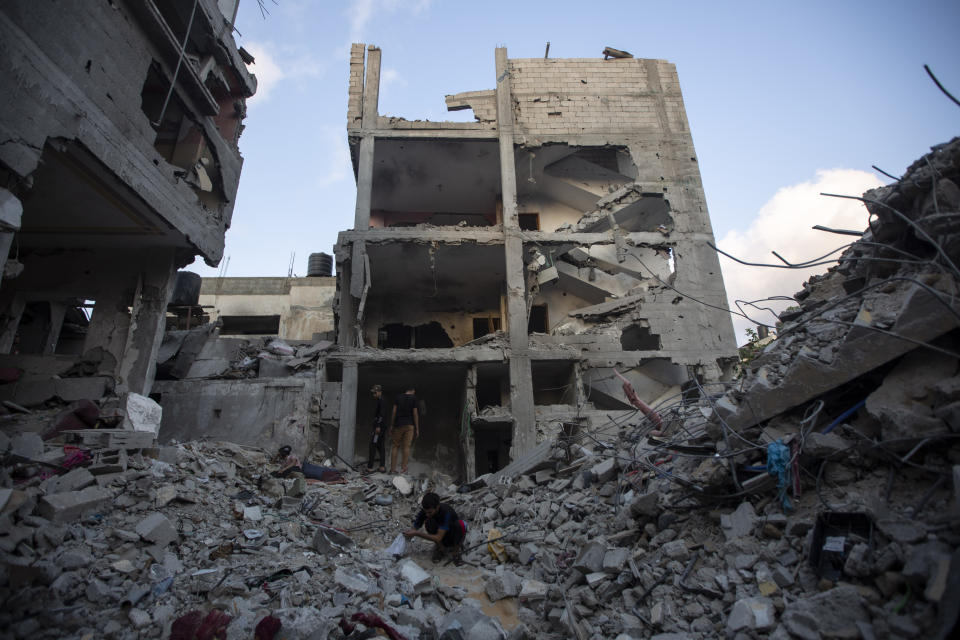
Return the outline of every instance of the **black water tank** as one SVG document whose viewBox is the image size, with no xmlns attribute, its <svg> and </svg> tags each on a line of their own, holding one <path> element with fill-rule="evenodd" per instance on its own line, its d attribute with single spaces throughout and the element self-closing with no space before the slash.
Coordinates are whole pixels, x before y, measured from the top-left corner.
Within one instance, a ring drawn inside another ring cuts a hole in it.
<svg viewBox="0 0 960 640">
<path fill-rule="evenodd" d="M 325 253 L 314 253 L 309 255 L 307 273 L 307 277 L 331 277 L 333 265 L 333 257 Z"/>
<path fill-rule="evenodd" d="M 187 271 L 178 271 L 176 275 L 176 279 L 173 293 L 169 304 L 179 306 L 194 306 L 198 304 L 202 280 L 201 276 L 195 273 Z"/>
</svg>

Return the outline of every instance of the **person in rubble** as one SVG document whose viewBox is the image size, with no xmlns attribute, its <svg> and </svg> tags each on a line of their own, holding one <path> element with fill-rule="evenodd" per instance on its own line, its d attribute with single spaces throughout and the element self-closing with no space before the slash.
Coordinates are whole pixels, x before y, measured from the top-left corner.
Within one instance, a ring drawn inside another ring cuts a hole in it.
<svg viewBox="0 0 960 640">
<path fill-rule="evenodd" d="M 337 482 L 342 480 L 342 474 L 336 469 L 325 467 L 307 462 L 301 463 L 299 457 L 292 453 L 292 448 L 288 445 L 284 445 L 278 451 L 275 461 L 280 464 L 280 468 L 270 474 L 275 477 L 284 478 L 302 476 L 306 478 L 320 480 L 327 482 Z"/>
<path fill-rule="evenodd" d="M 371 434 L 368 453 L 367 473 L 374 471 L 374 459 L 379 461 L 378 472 L 384 472 L 386 463 L 385 450 L 385 441 L 386 437 L 384 425 L 384 420 L 386 416 L 386 400 L 383 396 L 381 385 L 375 384 L 371 389 L 375 404 L 373 424 L 371 430 Z"/>
<path fill-rule="evenodd" d="M 413 522 L 413 528 L 403 531 L 405 538 L 419 537 L 435 543 L 433 561 L 437 562 L 442 558 L 446 551 L 450 552 L 455 562 L 459 563 L 467 528 L 465 522 L 459 518 L 454 508 L 445 503 L 441 503 L 439 497 L 436 493 L 431 492 L 424 495 L 421 503 L 422 507 Z M 424 531 L 420 531 L 420 527 L 424 527 Z"/>
<path fill-rule="evenodd" d="M 405 392 L 397 396 L 395 405 L 392 410 L 391 421 L 391 427 L 387 434 L 391 436 L 391 462 L 390 473 L 396 473 L 396 464 L 399 451 L 402 447 L 402 462 L 401 473 L 407 473 L 411 446 L 414 439 L 419 437 L 419 418 L 418 403 L 415 393 L 415 388 L 411 385 Z"/>
<path fill-rule="evenodd" d="M 297 473 L 302 473 L 301 461 L 296 455 L 292 453 L 292 448 L 287 445 L 283 445 L 279 450 L 275 459 L 280 465 L 280 468 L 271 474 L 275 477 L 287 477 Z"/>
</svg>

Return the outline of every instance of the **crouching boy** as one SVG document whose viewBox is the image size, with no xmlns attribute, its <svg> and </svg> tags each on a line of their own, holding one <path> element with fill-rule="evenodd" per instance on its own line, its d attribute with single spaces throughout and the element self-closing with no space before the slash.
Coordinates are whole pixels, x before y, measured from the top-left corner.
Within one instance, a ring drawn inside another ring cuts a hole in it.
<svg viewBox="0 0 960 640">
<path fill-rule="evenodd" d="M 435 544 L 433 558 L 434 562 L 440 561 L 446 551 L 450 551 L 455 562 L 459 563 L 462 545 L 466 532 L 466 525 L 458 516 L 455 510 L 449 504 L 441 503 L 438 494 L 430 492 L 424 495 L 422 502 L 422 508 L 418 513 L 413 523 L 413 528 L 402 532 L 407 538 L 418 537 L 431 541 Z M 422 526 L 426 531 L 418 531 Z"/>
</svg>

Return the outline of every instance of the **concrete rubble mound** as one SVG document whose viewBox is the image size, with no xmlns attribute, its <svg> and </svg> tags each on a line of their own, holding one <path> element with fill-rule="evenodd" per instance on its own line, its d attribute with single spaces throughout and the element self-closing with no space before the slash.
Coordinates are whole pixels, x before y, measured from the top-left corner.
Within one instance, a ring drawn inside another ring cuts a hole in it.
<svg viewBox="0 0 960 640">
<path fill-rule="evenodd" d="M 461 484 L 437 472 L 402 478 L 344 470 L 336 483 L 273 478 L 265 450 L 230 443 L 194 441 L 161 447 L 150 430 L 69 428 L 38 435 L 63 409 L 46 416 L 8 416 L 0 441 L 4 462 L 0 486 L 0 630 L 14 638 L 106 637 L 357 638 L 503 639 L 846 638 L 953 638 L 960 609 L 960 382 L 957 286 L 960 249 L 960 140 L 952 140 L 911 166 L 901 181 L 865 194 L 871 228 L 845 250 L 838 265 L 805 284 L 795 307 L 781 314 L 778 335 L 734 382 L 689 381 L 656 406 L 608 412 L 607 422 L 569 423 L 504 469 Z M 450 555 L 434 561 L 431 545 L 414 538 L 400 558 L 387 550 L 432 490 L 468 523 L 460 564 Z M 283 357 L 317 358 L 320 351 Z"/>
</svg>

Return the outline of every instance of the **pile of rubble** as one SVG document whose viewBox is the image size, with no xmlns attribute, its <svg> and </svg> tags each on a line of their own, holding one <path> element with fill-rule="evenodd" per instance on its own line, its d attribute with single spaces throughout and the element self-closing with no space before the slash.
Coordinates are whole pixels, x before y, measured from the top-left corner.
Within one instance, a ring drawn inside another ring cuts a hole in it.
<svg viewBox="0 0 960 640">
<path fill-rule="evenodd" d="M 300 375 L 313 377 L 319 361 L 324 353 L 334 344 L 329 340 L 320 340 L 314 343 L 291 343 L 274 337 L 242 338 L 220 338 L 217 323 L 211 323 L 187 330 L 166 331 L 158 356 L 157 379 L 222 378 L 273 378 Z"/>
<path fill-rule="evenodd" d="M 405 479 L 347 473 L 347 480 L 338 484 L 310 483 L 301 478 L 279 479 L 268 474 L 269 460 L 265 452 L 228 443 L 192 443 L 130 451 L 124 470 L 77 466 L 57 476 L 42 472 L 46 469 L 62 470 L 72 453 L 88 447 L 43 443 L 36 434 L 22 434 L 1 443 L 5 455 L 4 484 L 15 486 L 0 493 L 3 515 L 0 524 L 0 595 L 4 603 L 0 624 L 6 636 L 20 638 L 251 637 L 271 628 L 285 638 L 364 638 L 363 627 L 381 627 L 398 637 L 417 638 L 465 627 L 499 629 L 500 625 L 466 602 L 468 579 L 447 568 L 453 579 L 450 587 L 417 565 L 427 563 L 416 554 L 401 560 L 384 551 L 403 526 L 407 528 L 415 512 L 414 487 Z M 419 482 L 420 494 L 436 481 Z M 206 624 L 208 636 L 196 630 Z M 430 549 L 418 549 L 427 558 Z"/>
<path fill-rule="evenodd" d="M 332 638 L 546 639 L 817 638 L 952 638 L 960 609 L 960 419 L 960 378 L 956 263 L 960 261 L 960 141 L 954 139 L 916 163 L 900 182 L 864 196 L 875 220 L 826 275 L 807 282 L 795 308 L 782 315 L 778 334 L 736 382 L 706 384 L 694 379 L 651 410 L 623 387 L 637 411 L 595 412 L 588 424 L 562 423 L 557 435 L 499 472 L 456 487 L 451 478 L 345 474 L 337 485 L 273 478 L 265 451 L 224 443 L 189 443 L 157 448 L 149 430 L 92 428 L 84 407 L 46 417 L 59 426 L 46 442 L 23 428 L 26 418 L 9 419 L 0 440 L 4 461 L 0 485 L 0 628 L 11 637 Z M 430 546 L 416 539 L 398 556 L 389 549 L 427 491 L 437 491 L 468 523 L 461 565 L 430 561 Z M 164 361 L 234 359 L 190 349 L 187 335 Z M 288 359 L 319 358 L 319 351 L 278 355 Z M 264 343 L 246 354 L 254 358 L 271 347 Z"/>
</svg>

